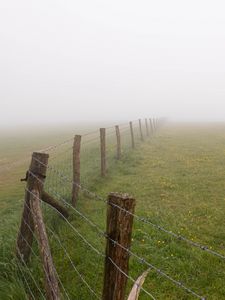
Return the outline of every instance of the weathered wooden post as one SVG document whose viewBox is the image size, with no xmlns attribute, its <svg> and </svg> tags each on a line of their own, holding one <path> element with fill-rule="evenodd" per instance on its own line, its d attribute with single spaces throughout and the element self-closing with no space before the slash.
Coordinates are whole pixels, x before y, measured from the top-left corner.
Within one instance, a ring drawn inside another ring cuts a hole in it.
<svg viewBox="0 0 225 300">
<path fill-rule="evenodd" d="M 40 255 L 42 260 L 45 277 L 45 281 L 46 299 L 51 300 L 60 300 L 60 292 L 56 275 L 56 271 L 53 262 L 50 249 L 47 235 L 42 214 L 40 203 L 40 199 L 41 191 L 40 189 L 36 187 L 30 191 L 31 210 L 32 212 L 35 228 L 37 235 L 37 239 L 39 247 Z"/>
<path fill-rule="evenodd" d="M 100 128 L 100 142 L 101 158 L 101 176 L 104 177 L 106 176 L 106 129 L 104 128 Z"/>
<path fill-rule="evenodd" d="M 17 239 L 17 256 L 20 260 L 22 258 L 26 263 L 29 258 L 31 250 L 33 239 L 34 226 L 33 217 L 31 211 L 31 196 L 30 191 L 35 189 L 39 191 L 40 195 L 42 194 L 44 180 L 46 176 L 47 166 L 49 154 L 34 152 L 32 155 L 31 163 L 25 179 L 22 180 L 27 181 L 27 188 L 26 186 L 24 205 L 21 223 Z"/>
<path fill-rule="evenodd" d="M 133 150 L 135 147 L 134 134 L 133 130 L 133 126 L 132 122 L 129 122 L 130 127 L 131 139 L 131 143 Z"/>
<path fill-rule="evenodd" d="M 75 135 L 74 139 L 73 150 L 73 177 L 72 196 L 72 204 L 75 208 L 77 202 L 80 185 L 80 157 L 81 139 L 81 135 Z"/>
<path fill-rule="evenodd" d="M 148 138 L 149 135 L 149 131 L 148 120 L 149 119 L 145 118 L 146 131 L 146 135 Z"/>
<path fill-rule="evenodd" d="M 139 127 L 141 140 L 144 141 L 143 133 L 142 130 L 142 126 L 141 119 L 139 119 Z"/>
<path fill-rule="evenodd" d="M 133 220 L 133 216 L 135 205 L 135 199 L 126 194 L 110 193 L 108 197 L 107 220 L 107 224 L 106 233 L 107 237 L 105 265 L 104 276 L 104 280 L 103 293 L 102 300 L 125 300 L 125 292 L 126 288 L 127 278 L 124 274 L 128 274 L 129 264 L 129 253 L 125 250 L 128 249 L 129 251 L 131 244 L 131 239 Z"/>
<path fill-rule="evenodd" d="M 117 146 L 117 159 L 120 160 L 121 158 L 121 141 L 120 130 L 118 125 L 116 125 L 115 128 L 116 132 Z"/>
</svg>

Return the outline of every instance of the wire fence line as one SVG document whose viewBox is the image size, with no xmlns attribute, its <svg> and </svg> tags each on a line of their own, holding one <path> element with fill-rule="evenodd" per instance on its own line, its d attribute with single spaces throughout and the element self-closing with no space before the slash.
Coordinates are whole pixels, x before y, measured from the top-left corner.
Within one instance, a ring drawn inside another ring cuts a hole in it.
<svg viewBox="0 0 225 300">
<path fill-rule="evenodd" d="M 129 256 L 134 257 L 141 266 L 146 265 L 147 267 L 166 279 L 177 287 L 199 299 L 206 299 L 191 288 L 188 287 L 182 282 L 175 279 L 140 255 L 129 248 L 125 247 L 115 240 L 111 238 L 89 217 L 79 209 L 70 204 L 72 187 L 76 186 L 82 194 L 105 205 L 105 207 L 112 206 L 126 214 L 131 216 L 137 221 L 148 225 L 173 237 L 180 241 L 183 241 L 192 246 L 197 247 L 224 260 L 225 256 L 214 251 L 205 246 L 201 245 L 175 233 L 157 224 L 153 223 L 150 219 L 132 212 L 118 205 L 109 202 L 104 195 L 100 195 L 92 190 L 90 182 L 84 182 L 83 178 L 79 183 L 73 179 L 72 155 L 73 147 L 71 143 L 74 139 L 69 139 L 57 145 L 49 147 L 43 151 L 49 153 L 60 148 L 60 152 L 50 156 L 49 164 L 44 164 L 41 160 L 34 158 L 39 165 L 41 165 L 47 169 L 47 176 L 44 188 L 52 195 L 62 202 L 65 207 L 74 212 L 87 224 L 98 233 L 98 238 L 110 241 L 115 247 L 119 247 L 125 251 Z M 53 212 L 58 214 L 64 220 L 64 224 L 94 253 L 102 258 L 107 258 L 115 267 L 119 272 L 133 283 L 136 282 L 134 278 L 120 268 L 111 257 L 106 257 L 104 251 L 100 250 L 75 226 L 71 220 L 67 218 L 58 210 L 52 206 L 48 206 Z M 84 163 L 88 163 L 88 158 L 92 155 L 91 159 L 90 170 L 93 169 L 94 164 L 99 165 L 100 158 L 99 153 L 99 131 L 94 131 L 83 135 L 81 149 Z M 100 293 L 95 291 L 86 279 L 83 273 L 79 271 L 64 242 L 61 241 L 59 236 L 56 232 L 54 227 L 46 223 L 46 227 L 58 243 L 61 249 L 68 259 L 74 271 L 90 293 L 97 298 L 101 300 Z M 106 135 L 108 150 L 107 158 L 108 164 L 116 162 L 116 144 L 115 126 L 107 128 L 108 132 Z M 131 140 L 130 127 L 125 123 L 121 128 L 120 133 L 123 138 L 123 144 L 127 150 L 131 148 Z M 133 124 L 134 135 L 136 138 L 136 143 L 141 141 L 141 134 L 145 139 L 149 137 L 147 127 L 145 132 L 142 124 L 142 134 L 140 131 L 139 120 Z M 28 175 L 42 183 L 42 178 L 36 173 L 29 170 Z M 156 299 L 150 291 L 140 286 L 139 288 L 148 296 L 152 299 Z M 59 276 L 57 276 L 66 297 L 70 300 L 70 293 L 67 293 L 60 280 Z M 32 190 L 26 189 L 28 193 L 33 194 Z M 88 178 L 89 169 L 84 177 Z M 150 137 L 154 136 L 152 131 Z M 97 159 L 94 158 L 98 155 Z M 40 196 L 39 200 L 42 200 Z"/>
<path fill-rule="evenodd" d="M 99 236 L 105 237 L 107 238 L 106 234 L 94 223 L 78 210 L 71 206 L 70 207 L 78 213 L 88 224 L 97 229 L 100 234 Z M 99 255 L 103 257 L 105 257 L 104 253 L 102 253 L 98 250 L 83 236 L 78 232 L 80 231 L 75 230 L 75 232 L 88 246 L 92 250 Z M 113 264 L 120 272 L 134 283 L 135 283 L 135 280 L 130 276 L 123 272 L 115 263 L 109 256 L 108 258 Z M 90 287 L 80 273 L 79 275 L 91 291 L 98 299 L 102 299 L 96 295 L 92 288 L 90 288 Z M 58 215 L 59 213 L 61 217 L 67 221 L 67 225 L 68 224 L 70 224 L 70 225 L 73 230 L 75 229 L 74 226 L 65 219 L 65 217 L 57 211 Z M 141 286 L 141 290 L 143 290 L 149 297 L 150 295 L 152 299 L 155 299 L 150 293 L 143 288 Z M 55 235 L 53 231 L 48 227 L 51 232 Z M 74 268 L 74 264 L 71 260 L 71 257 L 70 260 Z M 115 245 L 116 243 L 116 241 L 112 241 Z M 61 245 L 65 250 L 66 251 L 65 247 L 62 246 L 62 242 Z M 129 251 L 127 248 L 126 251 Z"/>
<path fill-rule="evenodd" d="M 190 289 L 185 287 L 182 283 L 173 279 L 172 279 L 166 274 L 159 269 L 144 260 L 143 258 L 139 257 L 131 252 L 128 254 L 132 254 L 137 258 L 143 263 L 144 262 L 150 267 L 159 272 L 159 273 L 167 278 L 170 278 L 172 282 L 176 284 L 176 285 L 185 289 L 186 291 L 191 293 L 201 299 L 205 299 L 204 298 L 198 295 Z M 132 214 L 134 217 L 140 221 L 150 225 L 169 234 L 171 234 L 175 237 L 179 238 L 179 240 L 181 240 L 180 236 L 174 234 L 173 232 L 166 230 L 162 227 L 155 224 L 144 218 L 134 214 Z M 97 197 L 97 199 L 105 202 L 106 201 L 103 197 L 91 192 L 87 189 L 79 185 L 79 188 L 86 193 L 88 192 L 88 195 L 90 195 L 95 198 Z M 76 209 L 74 208 L 73 208 L 79 215 L 86 219 L 86 221 L 88 220 L 89 224 L 93 225 L 94 223 L 89 220 Z M 61 174 L 57 172 L 63 180 L 68 180 L 68 177 Z M 131 213 L 118 206 L 114 205 L 117 209 L 124 210 L 127 214 L 131 214 Z M 200 249 L 202 250 L 206 250 L 207 252 L 208 248 L 205 246 L 201 246 L 200 244 Z M 190 241 L 190 245 L 197 246 L 197 244 Z M 66 200 L 64 200 L 64 203 L 70 206 Z M 182 240 L 189 241 L 188 239 L 184 238 Z M 213 252 L 209 251 L 209 253 L 214 254 Z M 95 223 L 95 228 L 98 228 Z M 48 168 L 53 168 L 49 166 L 48 166 Z M 35 176 L 35 173 L 31 175 Z M 103 236 L 103 234 L 105 233 L 101 232 Z M 72 183 L 76 184 L 75 182 Z M 220 255 L 215 254 L 218 256 Z"/>
<path fill-rule="evenodd" d="M 199 299 L 204 300 L 205 298 L 199 295 L 191 289 L 187 287 L 180 281 L 178 281 L 174 279 L 163 271 L 142 257 L 133 252 L 129 249 L 125 248 L 120 244 L 116 241 L 109 238 L 105 233 L 105 232 L 100 229 L 97 224 L 96 224 L 88 218 L 85 215 L 75 208 L 72 207 L 74 211 L 76 211 L 88 224 L 98 230 L 99 236 L 105 237 L 106 239 L 110 239 L 110 240 L 113 244 L 118 246 L 122 248 L 124 250 L 129 253 L 129 255 L 134 257 L 138 260 L 140 264 L 144 264 L 155 271 L 161 276 L 166 278 L 166 279 L 170 281 L 178 287 L 183 289 L 194 296 Z M 66 222 L 69 226 L 82 240 L 90 249 L 99 255 L 105 257 L 104 253 L 101 252 L 90 243 L 64 216 L 58 211 L 54 208 L 53 208 Z M 135 281 L 132 277 L 131 281 Z M 32 193 L 33 192 L 29 191 L 28 192 L 32 194 Z M 67 204 L 68 206 L 69 204 L 68 203 L 64 200 Z M 128 210 L 124 212 L 128 213 Z M 109 257 L 110 261 L 112 261 L 111 257 L 110 259 Z M 113 264 L 115 264 L 114 261 Z M 128 275 L 127 276 L 129 279 Z"/>
<path fill-rule="evenodd" d="M 71 153 L 73 149 L 69 143 L 74 139 L 69 139 L 57 145 L 51 146 L 40 151 L 42 153 L 48 152 L 49 153 L 55 152 L 51 157 L 51 164 L 47 167 L 48 171 L 47 177 L 51 180 L 45 185 L 45 189 L 47 188 L 56 189 L 62 196 L 62 190 L 65 195 L 65 184 L 58 190 L 60 184 L 59 183 L 62 179 L 63 174 L 67 174 L 68 178 L 71 177 L 72 166 L 71 165 Z M 70 229 L 94 252 L 102 257 L 106 256 L 101 252 L 88 241 L 78 230 L 74 227 L 72 223 L 67 220 L 58 210 L 55 210 L 64 220 Z M 106 136 L 108 145 L 108 149 L 109 153 L 117 148 L 113 145 L 114 141 L 113 137 L 115 134 L 114 127 L 110 127 L 112 128 L 107 128 L 108 131 Z M 98 136 L 94 136 L 98 131 L 85 135 L 87 141 L 84 141 L 84 146 L 87 142 L 87 151 L 90 146 L 90 144 L 95 147 L 94 143 L 95 144 L 99 139 L 99 132 Z M 33 173 L 30 169 L 25 180 L 29 180 L 29 177 L 36 178 L 36 180 L 40 180 L 40 174 Z M 129 132 L 129 128 L 126 124 L 122 125 L 121 134 Z M 25 191 L 35 197 L 35 195 L 31 190 L 27 189 Z M 55 176 L 51 178 L 49 170 L 54 171 Z M 82 274 L 79 274 L 82 281 L 87 283 Z M 114 159 L 114 153 L 111 158 L 108 153 L 107 159 Z M 35 161 L 40 165 L 43 163 L 40 161 Z M 61 281 L 57 273 L 57 278 L 61 284 Z M 60 148 L 60 153 L 56 153 L 58 148 Z M 87 189 L 86 191 L 89 195 L 90 191 L 91 190 Z M 65 289 L 62 285 L 62 288 L 67 296 Z M 56 170 L 60 170 L 60 177 L 59 174 Z M 127 273 L 127 278 L 132 278 L 128 275 Z M 74 180 L 72 180 L 71 184 L 73 185 Z M 125 145 L 125 139 L 122 144 Z M 75 213 L 79 213 L 78 209 Z M 90 285 L 86 286 L 90 289 Z M 60 159 L 60 154 L 63 159 Z M 82 192 L 84 189 L 82 186 Z M 119 265 L 117 269 L 120 269 Z M 25 224 L 30 225 L 25 222 Z M 32 209 L 31 212 L 32 215 Z"/>
<path fill-rule="evenodd" d="M 174 233 L 172 230 L 169 230 L 158 224 L 154 223 L 150 220 L 144 217 L 130 212 L 122 208 L 115 204 L 109 204 L 112 205 L 118 209 L 122 210 L 128 214 L 132 215 L 135 218 L 141 222 L 146 224 L 149 225 L 155 229 L 159 230 L 175 238 L 180 241 L 183 241 L 190 245 L 208 253 L 218 257 L 218 258 L 225 259 L 225 255 L 223 255 L 215 251 L 210 249 L 210 246 L 203 245 L 197 242 L 191 240 L 179 234 Z M 66 175 L 62 174 L 61 172 L 57 170 L 53 167 L 49 166 L 46 165 L 46 167 L 56 173 L 63 182 L 68 182 L 78 186 L 81 191 L 92 198 L 105 202 L 107 201 L 104 197 L 96 193 L 91 191 L 87 188 L 75 182 L 70 178 Z M 37 175 L 36 176 L 32 172 L 32 176 L 36 177 L 38 181 Z M 42 163 L 43 162 L 37 160 L 41 165 Z M 68 205 L 70 204 L 64 200 L 67 204 Z M 146 231 L 145 234 L 149 234 Z"/>
<path fill-rule="evenodd" d="M 177 286 L 182 288 L 189 293 L 190 293 L 200 299 L 204 300 L 205 298 L 199 295 L 193 291 L 189 288 L 187 288 L 184 284 L 179 281 L 175 280 L 160 269 L 148 262 L 142 257 L 139 256 L 128 249 L 124 247 L 114 240 L 110 239 L 110 240 L 113 244 L 117 245 L 122 248 L 129 253 L 129 255 L 133 256 L 138 259 L 138 260 L 141 264 L 145 264 L 149 267 L 154 270 L 162 276 L 166 278 L 176 285 Z M 105 232 L 100 229 L 98 225 L 88 218 L 85 215 L 75 208 L 71 206 L 64 200 L 65 204 L 68 205 L 91 226 L 98 230 L 99 235 L 108 239 L 109 238 L 105 233 Z M 96 249 L 91 246 L 91 248 L 99 254 L 105 256 Z M 86 239 L 85 242 L 86 243 L 90 246 L 90 244 Z M 114 265 L 115 263 L 111 260 L 113 259 L 109 258 L 113 263 Z M 132 277 L 132 279 L 131 280 L 135 282 Z M 152 295 L 153 299 L 155 299 Z M 64 218 L 66 217 L 61 216 Z"/>
<path fill-rule="evenodd" d="M 48 229 L 58 241 L 61 247 L 64 251 L 66 255 L 69 259 L 71 263 L 72 266 L 82 281 L 88 288 L 93 295 L 98 299 L 101 299 L 100 295 L 97 295 L 95 291 L 90 286 L 85 279 L 81 273 L 79 273 L 79 272 L 65 247 L 63 245 L 59 238 L 54 232 L 47 224 L 46 226 Z M 65 220 L 68 225 L 75 233 L 75 234 L 79 236 L 82 240 L 89 248 L 100 256 L 101 256 L 105 258 L 106 257 L 104 253 L 99 251 L 99 250 L 92 245 L 78 230 L 73 226 L 71 222 L 70 222 L 58 211 L 54 208 L 51 208 L 54 210 Z M 75 208 L 71 207 L 72 208 L 87 222 L 93 227 L 95 227 L 101 235 L 103 237 L 107 238 L 105 232 L 101 231 L 97 225 L 95 224 Z M 108 258 L 119 271 L 130 280 L 135 284 L 138 285 L 134 279 L 130 276 L 121 270 L 117 264 L 109 257 Z M 141 287 L 140 288 L 142 291 L 153 299 L 155 299 L 150 292 L 149 292 L 145 289 Z M 26 189 L 31 194 L 36 197 L 32 192 Z M 113 240 L 113 243 L 116 244 L 116 241 Z M 130 249 L 126 249 L 127 252 Z M 62 289 L 65 291 L 65 288 Z M 33 249 L 32 252 L 33 254 Z M 142 259 L 141 262 L 142 264 Z"/>
</svg>

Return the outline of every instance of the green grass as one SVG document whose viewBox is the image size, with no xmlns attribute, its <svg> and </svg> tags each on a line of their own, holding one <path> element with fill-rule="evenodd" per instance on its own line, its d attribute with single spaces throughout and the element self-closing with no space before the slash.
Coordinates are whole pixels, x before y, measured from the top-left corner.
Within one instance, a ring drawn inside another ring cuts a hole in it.
<svg viewBox="0 0 225 300">
<path fill-rule="evenodd" d="M 125 152 L 121 161 L 115 161 L 112 147 L 107 178 L 103 179 L 99 176 L 99 161 L 95 159 L 99 148 L 87 145 L 83 155 L 83 180 L 89 189 L 106 198 L 110 191 L 127 192 L 136 197 L 136 214 L 147 217 L 153 222 L 202 244 L 209 246 L 225 256 L 225 237 L 224 214 L 225 206 L 224 185 L 224 158 L 225 124 L 202 125 L 196 124 L 168 124 L 155 137 L 139 144 L 134 151 L 129 150 L 129 139 L 126 143 Z M 225 261 L 189 245 L 136 220 L 135 219 L 133 232 L 132 251 L 140 255 L 175 279 L 179 280 L 199 294 L 211 299 L 225 299 Z M 0 209 L 1 218 L 0 233 L 1 242 L 0 259 L 1 263 L 0 288 L 0 299 L 25 299 L 26 285 L 19 271 L 14 254 L 16 236 L 21 215 L 23 192 L 24 185 L 18 181 L 24 176 L 27 166 L 19 166 L 6 174 L 1 174 Z M 67 223 L 48 207 L 43 206 L 47 226 L 54 229 L 73 260 L 78 270 L 97 293 L 101 294 L 104 261 L 83 242 L 70 228 Z M 49 238 L 56 267 L 64 286 L 71 298 L 84 300 L 94 298 L 74 271 L 60 245 L 49 229 Z M 143 287 L 152 293 L 156 299 L 196 299 L 151 270 Z M 105 230 L 106 205 L 81 193 L 77 209 Z M 100 251 L 104 251 L 105 240 L 77 214 L 70 209 L 70 221 L 78 231 Z M 50 153 L 50 164 L 71 176 L 71 151 L 65 146 L 60 153 Z M 55 189 L 69 201 L 71 188 L 70 184 L 59 180 L 51 170 L 46 183 L 46 189 Z M 33 254 L 29 268 L 43 291 L 43 273 L 38 258 Z M 130 257 L 130 275 L 136 279 L 147 267 L 132 257 Z M 33 149 L 34 139 L 38 145 L 47 145 L 47 138 L 30 139 L 26 136 L 26 153 Z M 2 148 L 1 155 L 9 153 L 11 158 L 17 156 L 8 140 Z M 58 135 L 52 132 L 51 142 L 67 139 L 71 132 L 66 130 Z M 24 268 L 36 299 L 42 299 L 30 276 L 28 270 Z M 34 252 L 39 255 L 36 241 L 33 246 Z M 142 291 L 140 299 L 149 299 Z M 21 136 L 20 145 L 25 144 Z M 129 281 L 128 289 L 132 286 Z"/>
</svg>

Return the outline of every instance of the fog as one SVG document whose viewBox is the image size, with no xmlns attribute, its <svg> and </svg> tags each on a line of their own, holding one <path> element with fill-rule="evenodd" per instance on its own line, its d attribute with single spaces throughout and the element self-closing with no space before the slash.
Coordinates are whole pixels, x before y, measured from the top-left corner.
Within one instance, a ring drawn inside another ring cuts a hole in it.
<svg viewBox="0 0 225 300">
<path fill-rule="evenodd" d="M 140 117 L 161 116 L 176 120 L 211 121 L 225 121 L 225 7 L 225 1 L 190 0 L 186 1 L 175 0 L 147 1 L 116 0 L 112 1 L 101 0 L 63 1 L 51 0 L 6 0 L 0 4 L 0 121 L 1 127 L 14 125 L 50 123 L 60 123 L 82 121 L 118 120 L 136 119 Z"/>
</svg>

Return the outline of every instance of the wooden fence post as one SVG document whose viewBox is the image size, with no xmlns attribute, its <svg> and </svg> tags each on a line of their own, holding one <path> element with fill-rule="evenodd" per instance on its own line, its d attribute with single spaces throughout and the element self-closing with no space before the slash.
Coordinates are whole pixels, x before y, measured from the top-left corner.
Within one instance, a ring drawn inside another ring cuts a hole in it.
<svg viewBox="0 0 225 300">
<path fill-rule="evenodd" d="M 153 118 L 154 129 L 154 133 L 156 130 L 156 120 L 157 119 Z"/>
<path fill-rule="evenodd" d="M 129 253 L 124 249 L 129 249 L 131 244 L 131 239 L 133 220 L 133 216 L 135 205 L 135 199 L 126 194 L 110 193 L 108 198 L 107 219 L 107 225 L 106 232 L 107 236 L 106 253 L 105 264 L 103 293 L 102 300 L 125 300 L 125 292 L 126 288 L 127 278 L 123 273 L 128 274 L 129 264 Z M 131 214 L 125 212 L 129 211 Z"/>
<path fill-rule="evenodd" d="M 104 128 L 100 128 L 100 142 L 101 158 L 101 176 L 104 177 L 106 176 L 106 129 Z"/>
<path fill-rule="evenodd" d="M 135 147 L 134 134 L 133 130 L 133 126 L 132 122 L 129 122 L 130 127 L 131 139 L 131 143 L 133 150 Z"/>
<path fill-rule="evenodd" d="M 149 119 L 145 118 L 146 131 L 146 135 L 149 136 L 149 131 L 148 120 Z"/>
<path fill-rule="evenodd" d="M 121 141 L 120 130 L 118 125 L 116 125 L 115 128 L 116 132 L 117 144 L 117 159 L 120 160 L 121 158 Z"/>
<path fill-rule="evenodd" d="M 30 191 L 31 210 L 33 217 L 35 228 L 35 232 L 36 230 L 40 254 L 42 260 L 45 279 L 46 299 L 51 300 L 60 300 L 60 292 L 56 275 L 56 271 L 53 262 L 49 245 L 48 239 L 40 205 L 40 190 L 36 188 Z"/>
<path fill-rule="evenodd" d="M 143 133 L 142 130 L 142 126 L 141 119 L 139 119 L 139 127 L 141 140 L 144 141 Z"/>
<path fill-rule="evenodd" d="M 33 239 L 34 224 L 32 215 L 31 210 L 31 196 L 29 191 L 34 190 L 32 189 L 37 189 L 41 196 L 43 189 L 43 185 L 46 174 L 48 159 L 49 155 L 44 153 L 39 153 L 35 152 L 32 154 L 32 158 L 30 166 L 25 178 L 24 181 L 27 181 L 27 187 L 25 192 L 25 196 L 23 212 L 22 216 L 21 223 L 17 239 L 17 248 L 16 250 L 18 259 L 23 259 L 26 263 L 28 260 L 30 255 Z"/>
<path fill-rule="evenodd" d="M 73 150 L 73 177 L 72 196 L 72 204 L 75 208 L 77 202 L 80 185 L 80 155 L 81 139 L 81 135 L 75 135 L 74 139 Z"/>
<path fill-rule="evenodd" d="M 151 118 L 149 119 L 150 123 L 151 133 L 153 134 L 154 133 L 153 122 L 152 124 L 152 119 Z"/>
</svg>

